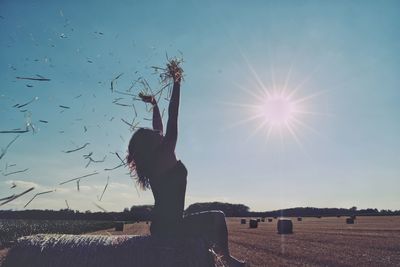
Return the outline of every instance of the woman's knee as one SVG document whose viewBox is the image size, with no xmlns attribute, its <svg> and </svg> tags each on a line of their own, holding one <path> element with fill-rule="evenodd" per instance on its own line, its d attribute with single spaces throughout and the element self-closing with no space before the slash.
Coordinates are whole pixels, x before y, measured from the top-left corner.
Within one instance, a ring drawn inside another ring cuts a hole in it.
<svg viewBox="0 0 400 267">
<path fill-rule="evenodd" d="M 210 216 L 212 216 L 214 223 L 218 225 L 225 224 L 225 215 L 222 211 L 218 210 L 214 210 L 210 211 Z"/>
</svg>

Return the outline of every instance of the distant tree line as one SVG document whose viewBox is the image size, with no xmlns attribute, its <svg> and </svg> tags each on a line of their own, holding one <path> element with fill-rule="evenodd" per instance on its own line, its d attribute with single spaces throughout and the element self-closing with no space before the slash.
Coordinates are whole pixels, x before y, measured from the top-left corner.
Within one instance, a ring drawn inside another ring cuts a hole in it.
<svg viewBox="0 0 400 267">
<path fill-rule="evenodd" d="M 195 203 L 191 205 L 185 210 L 185 214 L 189 214 L 199 212 L 211 210 L 220 210 L 224 212 L 227 217 L 279 217 L 283 216 L 288 217 L 314 217 L 349 216 L 353 215 L 360 216 L 389 216 L 400 215 L 400 210 L 394 210 L 362 209 L 358 210 L 356 206 L 348 209 L 342 208 L 325 208 L 301 207 L 261 212 L 252 212 L 248 206 L 241 204 L 236 204 L 216 202 L 207 202 L 205 203 Z M 67 209 L 63 209 L 58 211 L 52 210 L 23 210 L 19 211 L 7 210 L 0 210 L 0 219 L 35 219 L 58 220 L 87 220 L 110 221 L 150 221 L 153 205 L 140 205 L 129 208 L 125 208 L 122 212 L 92 212 L 88 210 L 84 212 Z"/>
<path fill-rule="evenodd" d="M 371 208 L 358 210 L 355 206 L 348 209 L 344 208 L 323 208 L 305 207 L 301 207 L 261 212 L 253 212 L 246 206 L 242 204 L 235 204 L 216 202 L 209 202 L 205 203 L 196 203 L 191 205 L 186 209 L 186 213 L 192 213 L 210 210 L 220 210 L 224 212 L 227 217 L 302 217 L 315 217 L 322 216 L 326 217 L 337 216 L 349 216 L 353 215 L 360 216 L 389 216 L 400 215 L 400 210 L 395 211 L 387 210 L 380 210 Z"/>
</svg>

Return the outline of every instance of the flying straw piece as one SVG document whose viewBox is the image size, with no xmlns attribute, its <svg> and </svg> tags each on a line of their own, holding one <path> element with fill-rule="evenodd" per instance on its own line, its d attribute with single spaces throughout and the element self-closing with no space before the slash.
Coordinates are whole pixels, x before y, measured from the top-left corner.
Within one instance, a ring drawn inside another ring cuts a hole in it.
<svg viewBox="0 0 400 267">
<path fill-rule="evenodd" d="M 137 117 L 137 113 L 136 108 L 134 104 L 132 104 L 133 110 L 134 108 L 135 118 Z"/>
<path fill-rule="evenodd" d="M 59 105 L 59 107 L 66 109 L 70 109 L 70 107 L 62 105 Z"/>
<path fill-rule="evenodd" d="M 107 214 L 108 211 L 99 205 L 93 202 L 94 205 L 98 208 L 104 212 L 106 212 Z"/>
<path fill-rule="evenodd" d="M 113 103 L 120 106 L 129 107 L 133 106 L 130 104 L 125 104 L 116 102 Z"/>
<path fill-rule="evenodd" d="M 6 147 L 5 149 L 1 149 L 0 160 L 3 158 L 9 148 L 19 137 L 19 135 L 17 135 Z"/>
<path fill-rule="evenodd" d="M 104 194 L 108 186 L 109 182 L 109 176 L 108 176 L 106 185 L 105 186 L 99 199 L 97 200 L 101 201 Z"/>
<path fill-rule="evenodd" d="M 45 78 L 42 76 L 40 78 L 24 77 L 20 77 L 18 76 L 15 78 L 25 80 L 41 81 L 51 81 L 51 79 Z"/>
<path fill-rule="evenodd" d="M 0 206 L 2 206 L 20 197 L 33 190 L 34 190 L 34 187 L 32 187 L 23 192 L 19 194 L 15 195 L 11 198 L 10 198 L 4 202 L 0 204 Z"/>
<path fill-rule="evenodd" d="M 70 150 L 66 151 L 62 151 L 65 153 L 70 153 L 78 151 L 85 148 L 86 146 L 90 144 L 91 143 L 85 143 L 84 145 L 75 149 Z"/>
<path fill-rule="evenodd" d="M 119 159 L 122 163 L 122 164 L 126 165 L 126 162 L 121 158 L 117 152 L 115 152 L 115 154 Z"/>
<path fill-rule="evenodd" d="M 114 82 L 118 79 L 124 74 L 122 73 L 120 74 L 114 78 L 111 82 L 111 89 L 110 87 L 112 93 L 113 91 L 114 93 Z"/>
<path fill-rule="evenodd" d="M 26 103 L 22 104 L 18 104 L 16 107 L 14 104 L 14 107 L 19 108 L 21 108 L 30 104 L 35 101 L 39 99 L 37 96 L 35 97 L 31 100 Z"/>
<path fill-rule="evenodd" d="M 87 155 L 83 155 L 84 158 L 89 160 L 85 167 L 86 169 L 93 161 L 93 163 L 97 163 L 104 162 L 106 158 L 106 156 L 104 156 L 102 160 L 95 160 L 90 156 L 94 153 L 92 152 L 91 152 Z"/>
<path fill-rule="evenodd" d="M 46 191 L 35 194 L 24 206 L 25 209 L 37 196 L 49 193 L 54 192 L 54 190 L 48 190 L 50 191 Z"/>
<path fill-rule="evenodd" d="M 0 131 L 0 133 L 24 133 L 29 132 L 29 130 L 27 127 L 26 130 L 20 130 L 22 129 L 14 130 L 8 130 Z"/>
<path fill-rule="evenodd" d="M 19 173 L 25 172 L 30 169 L 27 169 L 29 168 L 22 170 L 20 170 L 16 171 L 4 174 L 2 175 L 7 176 Z"/>
<path fill-rule="evenodd" d="M 65 201 L 68 211 L 70 208 L 67 200 L 65 200 Z"/>
<path fill-rule="evenodd" d="M 126 164 L 121 164 L 113 168 L 107 168 L 103 170 L 105 171 L 109 171 L 114 170 L 121 167 L 125 165 Z"/>
<path fill-rule="evenodd" d="M 80 192 L 80 179 L 79 179 L 76 181 L 77 185 L 77 191 Z"/>
<path fill-rule="evenodd" d="M 15 195 L 14 193 L 13 195 L 6 197 L 0 199 L 0 201 L 8 200 L 14 197 Z"/>
<path fill-rule="evenodd" d="M 116 90 L 114 90 L 115 93 L 125 95 L 132 96 L 136 96 L 136 95 L 129 93 L 123 92 Z"/>
<path fill-rule="evenodd" d="M 122 123 L 123 122 L 132 128 L 134 126 L 132 124 L 121 118 Z"/>
<path fill-rule="evenodd" d="M 60 183 L 59 185 L 62 185 L 76 180 L 80 180 L 81 178 L 85 178 L 91 176 L 99 174 L 98 172 L 96 172 L 89 174 L 85 175 L 75 178 L 70 179 L 66 181 Z"/>
</svg>

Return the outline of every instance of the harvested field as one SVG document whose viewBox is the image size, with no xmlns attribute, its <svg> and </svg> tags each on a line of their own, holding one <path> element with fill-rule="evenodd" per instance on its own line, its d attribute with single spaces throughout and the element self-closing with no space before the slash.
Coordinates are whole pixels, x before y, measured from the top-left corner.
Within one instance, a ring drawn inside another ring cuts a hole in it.
<svg viewBox="0 0 400 267">
<path fill-rule="evenodd" d="M 276 221 L 272 223 L 259 223 L 258 229 L 250 229 L 244 225 L 237 224 L 237 219 L 228 218 L 229 240 L 232 254 L 251 263 L 251 266 L 356 266 L 400 266 L 400 217 L 358 217 L 354 225 L 347 225 L 344 218 L 331 217 L 315 218 L 304 218 L 300 222 L 292 218 L 294 233 L 289 235 L 278 235 Z"/>
<path fill-rule="evenodd" d="M 292 218 L 294 233 L 289 235 L 277 235 L 277 225 L 275 219 L 272 223 L 260 222 L 257 229 L 252 229 L 245 225 L 240 224 L 240 218 L 228 218 L 229 240 L 232 254 L 238 258 L 243 259 L 250 263 L 252 267 L 257 266 L 386 266 L 400 266 L 400 216 L 386 217 L 363 217 L 359 216 L 353 225 L 346 224 L 345 217 L 324 217 L 320 219 L 303 217 L 303 221 L 297 221 L 296 218 Z M 149 226 L 144 222 L 132 224 L 126 224 L 122 232 L 118 232 L 113 228 L 89 233 L 92 234 L 116 235 L 127 234 L 140 235 L 149 234 Z M 0 255 L 5 254 L 7 250 L 2 250 Z"/>
</svg>

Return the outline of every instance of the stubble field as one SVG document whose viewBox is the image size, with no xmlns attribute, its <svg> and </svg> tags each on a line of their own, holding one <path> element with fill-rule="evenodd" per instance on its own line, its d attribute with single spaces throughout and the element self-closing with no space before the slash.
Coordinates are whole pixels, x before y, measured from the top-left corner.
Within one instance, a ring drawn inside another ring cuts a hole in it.
<svg viewBox="0 0 400 267">
<path fill-rule="evenodd" d="M 253 266 L 378 266 L 400 266 L 400 217 L 358 217 L 353 225 L 345 223 L 345 218 L 329 217 L 331 218 L 305 218 L 299 222 L 292 217 L 294 233 L 289 235 L 277 235 L 277 227 L 275 218 L 272 222 L 260 222 L 258 229 L 249 229 L 247 225 L 239 225 L 239 219 L 229 218 L 228 223 L 230 236 L 229 240 L 232 253 L 239 258 L 245 259 Z"/>
<path fill-rule="evenodd" d="M 305 218 L 299 222 L 296 218 L 292 218 L 294 234 L 277 235 L 277 220 L 275 219 L 271 222 L 260 222 L 257 229 L 250 229 L 248 224 L 244 225 L 240 224 L 240 218 L 227 218 L 227 222 L 229 234 L 229 241 L 231 252 L 235 257 L 242 259 L 254 266 L 400 266 L 400 216 L 391 217 L 357 217 L 354 225 L 345 223 L 345 217 Z M 117 232 L 110 230 L 95 232 L 97 234 L 149 234 L 148 225 L 141 223 L 139 224 L 125 225 L 124 232 Z"/>
<path fill-rule="evenodd" d="M 260 222 L 257 229 L 250 229 L 248 225 L 240 224 L 240 218 L 227 218 L 229 234 L 229 241 L 231 252 L 234 256 L 247 262 L 253 267 L 258 266 L 400 266 L 400 216 L 391 217 L 357 217 L 354 225 L 346 224 L 345 217 L 309 218 L 303 218 L 303 221 L 298 221 L 292 217 L 294 233 L 287 235 L 277 235 L 277 220 L 275 219 L 271 222 Z M 144 235 L 149 234 L 149 225 L 143 222 L 125 225 L 123 232 L 116 232 L 112 229 L 97 231 L 89 234 L 125 234 Z M 6 250 L 2 250 L 2 256 L 6 255 Z"/>
</svg>

